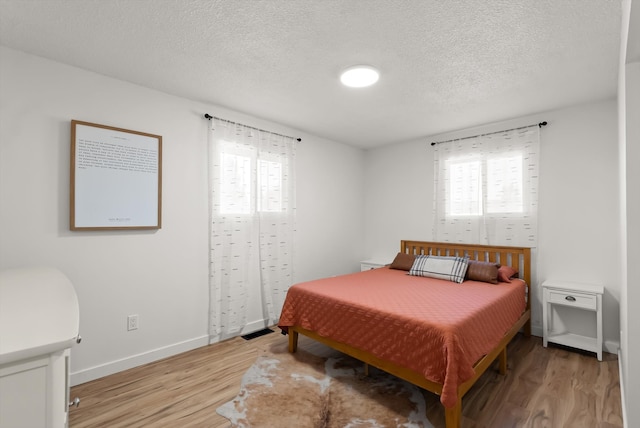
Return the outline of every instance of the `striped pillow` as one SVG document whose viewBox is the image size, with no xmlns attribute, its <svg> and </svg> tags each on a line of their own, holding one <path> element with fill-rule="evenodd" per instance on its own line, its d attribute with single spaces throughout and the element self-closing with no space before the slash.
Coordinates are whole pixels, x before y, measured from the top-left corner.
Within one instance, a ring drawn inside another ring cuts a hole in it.
<svg viewBox="0 0 640 428">
<path fill-rule="evenodd" d="M 422 255 L 417 255 L 408 275 L 428 277 L 446 280 L 458 283 L 463 283 L 466 271 L 468 267 L 468 258 L 457 257 Z"/>
</svg>

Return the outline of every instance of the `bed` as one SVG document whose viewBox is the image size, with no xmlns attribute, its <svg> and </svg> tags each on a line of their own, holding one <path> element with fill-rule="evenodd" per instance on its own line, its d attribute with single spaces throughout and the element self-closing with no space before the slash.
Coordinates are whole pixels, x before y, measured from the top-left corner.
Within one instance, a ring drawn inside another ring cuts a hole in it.
<svg viewBox="0 0 640 428">
<path fill-rule="evenodd" d="M 412 275 L 405 269 L 386 267 L 297 284 L 289 289 L 278 325 L 289 335 L 289 352 L 296 352 L 299 333 L 364 362 L 399 377 L 440 396 L 447 428 L 458 428 L 461 423 L 462 397 L 497 358 L 500 373 L 507 374 L 507 345 L 522 328 L 526 336 L 531 334 L 530 313 L 530 248 L 428 242 L 403 240 L 396 261 L 405 256 L 430 255 L 438 259 L 457 257 L 511 268 L 511 272 L 517 271 L 517 277 L 496 283 L 468 279 L 461 283 Z"/>
</svg>

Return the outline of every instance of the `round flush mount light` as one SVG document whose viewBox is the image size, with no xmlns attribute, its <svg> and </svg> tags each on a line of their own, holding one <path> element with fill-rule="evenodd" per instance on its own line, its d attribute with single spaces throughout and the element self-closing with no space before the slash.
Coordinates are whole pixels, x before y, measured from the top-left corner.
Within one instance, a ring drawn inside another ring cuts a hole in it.
<svg viewBox="0 0 640 428">
<path fill-rule="evenodd" d="M 358 88 L 370 86 L 376 83 L 379 78 L 379 71 L 373 67 L 365 65 L 359 65 L 350 67 L 343 71 L 340 77 L 341 82 L 346 86 L 351 87 Z"/>
</svg>

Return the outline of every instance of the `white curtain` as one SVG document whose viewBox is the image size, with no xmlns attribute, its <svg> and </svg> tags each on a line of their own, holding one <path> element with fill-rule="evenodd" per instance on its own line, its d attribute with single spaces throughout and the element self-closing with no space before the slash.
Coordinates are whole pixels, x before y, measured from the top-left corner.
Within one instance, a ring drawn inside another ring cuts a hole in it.
<svg viewBox="0 0 640 428">
<path fill-rule="evenodd" d="M 537 239 L 539 130 L 538 126 L 524 128 L 440 143 L 435 146 L 434 161 L 435 187 L 433 236 L 436 241 L 536 247 Z"/>
<path fill-rule="evenodd" d="M 264 320 L 265 325 L 273 325 L 278 321 L 286 293 L 292 282 L 292 264 L 295 223 L 295 154 L 296 144 L 293 138 L 249 127 L 213 117 L 209 136 L 210 208 L 210 313 L 209 331 L 211 342 L 238 335 L 249 321 Z M 258 302 L 259 313 L 249 313 L 249 308 L 256 305 L 251 302 Z"/>
</svg>

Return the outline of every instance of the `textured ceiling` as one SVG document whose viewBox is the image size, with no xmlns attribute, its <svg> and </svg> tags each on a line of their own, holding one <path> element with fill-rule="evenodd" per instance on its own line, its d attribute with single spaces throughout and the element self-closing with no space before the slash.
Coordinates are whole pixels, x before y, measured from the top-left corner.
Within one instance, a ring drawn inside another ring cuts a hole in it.
<svg viewBox="0 0 640 428">
<path fill-rule="evenodd" d="M 290 0 L 0 0 L 0 43 L 5 46 L 190 99 L 223 106 L 336 141 L 360 147 L 373 147 L 615 96 L 619 63 L 621 0 Z M 379 84 L 367 89 L 344 88 L 337 78 L 342 68 L 359 63 L 374 65 L 382 71 Z"/>
</svg>

